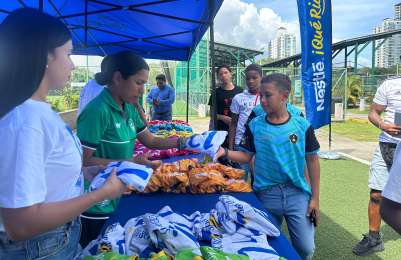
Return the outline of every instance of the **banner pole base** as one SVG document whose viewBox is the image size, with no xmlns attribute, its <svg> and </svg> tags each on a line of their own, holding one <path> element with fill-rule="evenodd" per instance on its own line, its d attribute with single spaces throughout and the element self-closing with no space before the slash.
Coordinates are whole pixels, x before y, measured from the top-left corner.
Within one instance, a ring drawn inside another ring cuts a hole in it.
<svg viewBox="0 0 401 260">
<path fill-rule="evenodd" d="M 320 158 L 330 160 L 337 160 L 342 158 L 342 157 L 338 152 L 329 150 L 330 151 L 320 151 L 318 154 Z"/>
</svg>

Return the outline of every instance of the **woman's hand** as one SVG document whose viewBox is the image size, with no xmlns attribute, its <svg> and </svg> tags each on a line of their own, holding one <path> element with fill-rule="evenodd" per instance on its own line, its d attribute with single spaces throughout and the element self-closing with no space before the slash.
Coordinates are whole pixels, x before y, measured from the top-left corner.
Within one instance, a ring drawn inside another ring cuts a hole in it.
<svg viewBox="0 0 401 260">
<path fill-rule="evenodd" d="M 149 159 L 150 164 L 147 166 L 149 166 L 154 170 L 155 170 L 161 166 L 162 165 L 162 161 L 161 160 L 157 160 L 151 161 Z"/>
<path fill-rule="evenodd" d="M 90 182 L 94 179 L 99 172 L 105 169 L 105 166 L 101 165 L 95 165 L 97 166 L 93 166 L 83 167 L 82 171 L 85 179 Z"/>
<path fill-rule="evenodd" d="M 105 183 L 100 190 L 101 190 L 104 197 L 104 199 L 114 199 L 118 198 L 124 193 L 127 191 L 127 187 L 116 175 L 116 168 L 114 168 Z"/>
<path fill-rule="evenodd" d="M 148 159 L 150 155 L 150 153 L 143 153 L 145 154 L 135 155 L 137 156 L 132 156 L 132 160 L 131 161 L 138 164 L 144 165 L 148 165 L 149 161 L 149 159 Z"/>
<path fill-rule="evenodd" d="M 153 169 L 155 169 L 159 167 L 162 163 L 162 161 L 158 160 L 152 161 L 148 159 L 150 155 L 150 153 L 145 153 L 145 154 L 134 156 L 132 158 L 132 162 L 143 165 L 151 167 Z"/>
</svg>

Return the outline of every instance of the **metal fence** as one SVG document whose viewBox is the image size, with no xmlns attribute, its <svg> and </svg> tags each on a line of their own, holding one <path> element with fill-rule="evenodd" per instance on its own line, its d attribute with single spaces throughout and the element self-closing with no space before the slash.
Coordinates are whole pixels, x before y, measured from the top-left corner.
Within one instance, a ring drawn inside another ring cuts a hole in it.
<svg viewBox="0 0 401 260">
<path fill-rule="evenodd" d="M 367 105 L 372 100 L 378 86 L 386 79 L 396 75 L 362 75 L 356 74 L 343 68 L 333 68 L 332 79 L 332 103 L 343 103 L 344 107 L 344 115 L 351 105 L 357 106 L 359 103 L 359 98 L 362 97 L 367 101 Z M 195 66 L 192 62 L 190 69 L 189 111 L 189 116 L 206 116 L 209 107 L 208 103 L 210 95 L 210 68 L 203 66 Z M 185 116 L 187 107 L 187 76 L 186 67 L 177 63 L 164 69 L 161 64 L 152 63 L 151 67 L 151 76 L 167 69 L 172 74 L 172 84 L 176 90 L 176 101 L 172 108 L 175 116 Z M 63 90 L 51 90 L 49 95 L 53 96 L 78 95 L 87 80 L 93 78 L 95 72 L 99 71 L 99 67 L 77 67 L 72 75 L 71 80 Z M 288 75 L 292 82 L 292 90 L 289 101 L 303 108 L 303 91 L 300 82 L 300 67 L 293 68 L 289 67 L 287 68 L 263 68 L 263 75 L 267 75 L 273 73 L 282 73 Z M 233 80 L 236 85 L 241 87 L 245 87 L 245 67 L 232 68 L 233 74 Z M 358 85 L 360 89 L 359 95 L 356 99 L 355 103 L 350 104 L 350 87 L 353 81 L 359 81 Z M 150 78 L 149 83 L 145 89 L 145 96 L 154 82 L 154 78 Z M 143 102 L 144 107 L 147 107 L 146 102 Z"/>
</svg>

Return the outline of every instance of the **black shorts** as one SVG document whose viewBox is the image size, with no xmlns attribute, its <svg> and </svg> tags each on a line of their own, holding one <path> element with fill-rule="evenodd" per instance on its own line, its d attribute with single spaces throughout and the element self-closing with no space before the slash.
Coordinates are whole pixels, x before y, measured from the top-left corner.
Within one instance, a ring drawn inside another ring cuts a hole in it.
<svg viewBox="0 0 401 260">
<path fill-rule="evenodd" d="M 388 171 L 390 171 L 393 162 L 394 154 L 397 146 L 398 145 L 394 143 L 380 142 L 379 142 L 381 154 L 382 154 L 383 159 L 386 164 Z"/>
</svg>

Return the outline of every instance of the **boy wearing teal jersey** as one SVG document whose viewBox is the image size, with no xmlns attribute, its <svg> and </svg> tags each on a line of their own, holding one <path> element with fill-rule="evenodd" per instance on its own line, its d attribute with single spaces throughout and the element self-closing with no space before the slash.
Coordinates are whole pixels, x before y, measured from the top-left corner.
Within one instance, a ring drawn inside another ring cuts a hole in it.
<svg viewBox="0 0 401 260">
<path fill-rule="evenodd" d="M 241 163 L 249 162 L 254 156 L 255 163 L 253 188 L 264 206 L 272 215 L 280 226 L 285 217 L 293 246 L 303 259 L 312 259 L 315 247 L 314 240 L 314 227 L 319 221 L 319 185 L 320 167 L 317 153 L 319 149 L 319 144 L 315 136 L 314 131 L 306 119 L 292 114 L 287 111 L 287 99 L 291 89 L 291 82 L 287 75 L 280 74 L 272 74 L 263 78 L 260 89 L 261 101 L 264 112 L 249 123 L 241 143 L 242 148 L 247 152 L 229 150 L 221 148 L 218 153 L 218 157 L 222 156 L 234 161 Z M 311 185 L 309 187 L 304 174 L 305 166 L 307 167 Z"/>
<path fill-rule="evenodd" d="M 255 106 L 248 118 L 247 121 L 247 125 L 253 119 L 263 114 L 266 115 L 266 113 L 263 109 L 262 105 L 260 104 L 256 106 Z M 293 116 L 304 116 L 301 110 L 295 106 L 290 103 L 287 103 L 286 106 L 288 113 L 292 115 Z"/>
</svg>

